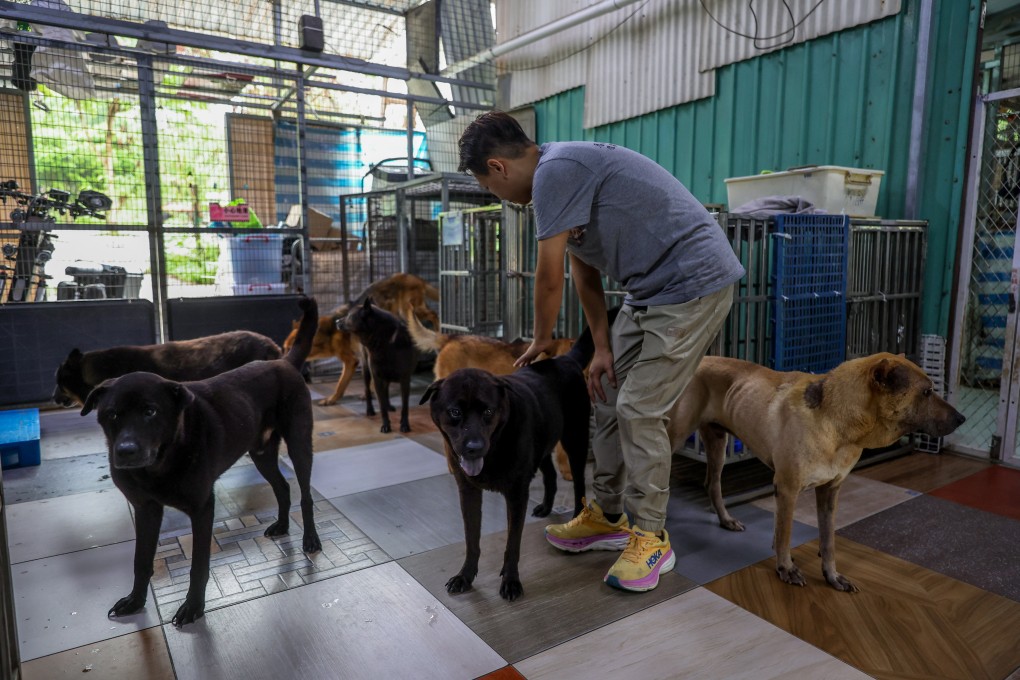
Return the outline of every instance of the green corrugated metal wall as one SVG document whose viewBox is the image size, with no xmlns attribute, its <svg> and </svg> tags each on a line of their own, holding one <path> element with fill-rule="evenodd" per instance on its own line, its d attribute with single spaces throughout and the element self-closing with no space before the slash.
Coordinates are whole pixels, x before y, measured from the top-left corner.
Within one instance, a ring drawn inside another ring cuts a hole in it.
<svg viewBox="0 0 1020 680">
<path fill-rule="evenodd" d="M 632 148 L 652 157 L 678 177 L 704 203 L 726 203 L 725 178 L 810 164 L 825 164 L 885 169 L 877 211 L 887 218 L 903 218 L 911 120 L 920 0 L 904 0 L 902 12 L 893 17 L 800 44 L 787 49 L 717 70 L 716 96 L 591 130 L 582 129 L 584 88 L 572 90 L 536 103 L 538 142 L 578 139 L 612 142 Z M 929 67 L 927 122 L 918 216 L 930 222 L 922 332 L 947 335 L 953 272 L 963 182 L 979 2 L 935 2 L 930 41 L 935 46 Z"/>
</svg>

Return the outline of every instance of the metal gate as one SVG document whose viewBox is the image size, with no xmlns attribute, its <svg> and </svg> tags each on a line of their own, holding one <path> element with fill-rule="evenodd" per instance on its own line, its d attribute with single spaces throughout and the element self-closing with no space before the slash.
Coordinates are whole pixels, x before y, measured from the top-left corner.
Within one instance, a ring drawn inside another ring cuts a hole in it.
<svg viewBox="0 0 1020 680">
<path fill-rule="evenodd" d="M 1020 192 L 1020 88 L 980 96 L 975 103 L 961 257 L 954 315 L 948 384 L 950 400 L 969 420 L 946 441 L 955 449 L 1020 465 L 1020 454 L 1017 449 L 1018 395 L 1020 388 L 1020 352 L 1018 346 L 1017 284 L 1020 273 L 1017 244 L 1018 224 L 1018 196 Z"/>
</svg>

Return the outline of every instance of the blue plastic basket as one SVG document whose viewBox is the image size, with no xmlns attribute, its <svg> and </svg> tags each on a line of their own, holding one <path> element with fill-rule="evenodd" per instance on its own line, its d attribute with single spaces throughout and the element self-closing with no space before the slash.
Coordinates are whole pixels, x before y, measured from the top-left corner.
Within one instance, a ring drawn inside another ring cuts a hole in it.
<svg viewBox="0 0 1020 680">
<path fill-rule="evenodd" d="M 39 410 L 35 408 L 0 411 L 0 468 L 6 469 L 40 464 L 40 435 Z"/>
<path fill-rule="evenodd" d="M 771 285 L 773 343 L 771 365 L 775 370 L 823 373 L 833 368 L 844 360 L 846 352 L 846 293 L 850 223 L 846 215 L 777 215 Z"/>
</svg>

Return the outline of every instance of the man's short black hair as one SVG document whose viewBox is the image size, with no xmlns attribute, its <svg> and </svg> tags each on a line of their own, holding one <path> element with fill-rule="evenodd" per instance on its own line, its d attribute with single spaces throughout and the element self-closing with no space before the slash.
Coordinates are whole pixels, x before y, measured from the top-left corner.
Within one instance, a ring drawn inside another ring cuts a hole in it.
<svg viewBox="0 0 1020 680">
<path fill-rule="evenodd" d="M 492 111 L 480 115 L 466 128 L 459 140 L 460 171 L 484 176 L 489 172 L 485 162 L 494 156 L 499 155 L 509 158 L 519 158 L 534 143 L 525 133 L 516 119 L 504 112 Z"/>
</svg>

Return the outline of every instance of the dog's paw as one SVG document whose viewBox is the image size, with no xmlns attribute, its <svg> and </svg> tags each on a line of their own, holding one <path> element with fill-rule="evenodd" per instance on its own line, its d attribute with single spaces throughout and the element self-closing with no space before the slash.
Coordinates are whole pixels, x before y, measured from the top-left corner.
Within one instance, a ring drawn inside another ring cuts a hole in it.
<svg viewBox="0 0 1020 680">
<path fill-rule="evenodd" d="M 547 517 L 551 512 L 552 508 L 551 504 L 542 503 L 537 505 L 532 512 L 532 516 L 537 517 Z"/>
<path fill-rule="evenodd" d="M 144 607 L 146 600 L 144 597 L 139 598 L 129 595 L 120 599 L 108 612 L 108 617 L 118 617 L 132 614 L 140 610 Z"/>
<path fill-rule="evenodd" d="M 511 602 L 523 595 L 523 588 L 521 582 L 517 579 L 502 578 L 499 593 L 502 598 Z"/>
<path fill-rule="evenodd" d="M 264 535 L 267 537 L 275 537 L 288 535 L 289 529 L 289 520 L 287 521 L 277 520 L 265 530 Z"/>
<path fill-rule="evenodd" d="M 204 616 L 204 602 L 192 603 L 186 599 L 184 604 L 178 610 L 172 620 L 172 624 L 179 628 L 195 621 Z"/>
<path fill-rule="evenodd" d="M 381 433 L 390 433 L 392 430 L 390 423 L 386 422 L 384 422 L 381 427 L 380 430 Z"/>
<path fill-rule="evenodd" d="M 802 573 L 796 565 L 792 565 L 788 569 L 781 566 L 777 567 L 777 573 L 782 581 L 791 585 L 804 586 L 806 585 L 806 580 Z"/>
<path fill-rule="evenodd" d="M 376 412 L 374 408 L 370 405 L 366 408 L 366 416 L 371 417 L 375 416 Z"/>
<path fill-rule="evenodd" d="M 448 593 L 461 593 L 471 588 L 471 580 L 460 574 L 457 574 L 448 580 L 445 587 Z"/>
<path fill-rule="evenodd" d="M 333 405 L 337 403 L 338 399 L 330 397 L 331 398 L 326 398 L 319 401 L 317 405 L 325 406 L 329 406 Z"/>
<path fill-rule="evenodd" d="M 412 431 L 408 423 L 401 423 L 400 428 L 400 432 L 405 433 Z"/>
<path fill-rule="evenodd" d="M 742 523 L 735 519 L 731 518 L 727 520 L 720 520 L 720 526 L 728 530 L 733 531 L 744 531 L 745 527 Z"/>
<path fill-rule="evenodd" d="M 842 592 L 859 592 L 859 588 L 852 582 L 844 576 L 837 573 L 835 574 L 825 573 L 825 577 L 828 583 L 834 588 Z"/>
<path fill-rule="evenodd" d="M 321 542 L 317 534 L 314 533 L 310 535 L 305 535 L 303 539 L 302 548 L 305 553 L 314 553 L 322 550 Z"/>
</svg>

